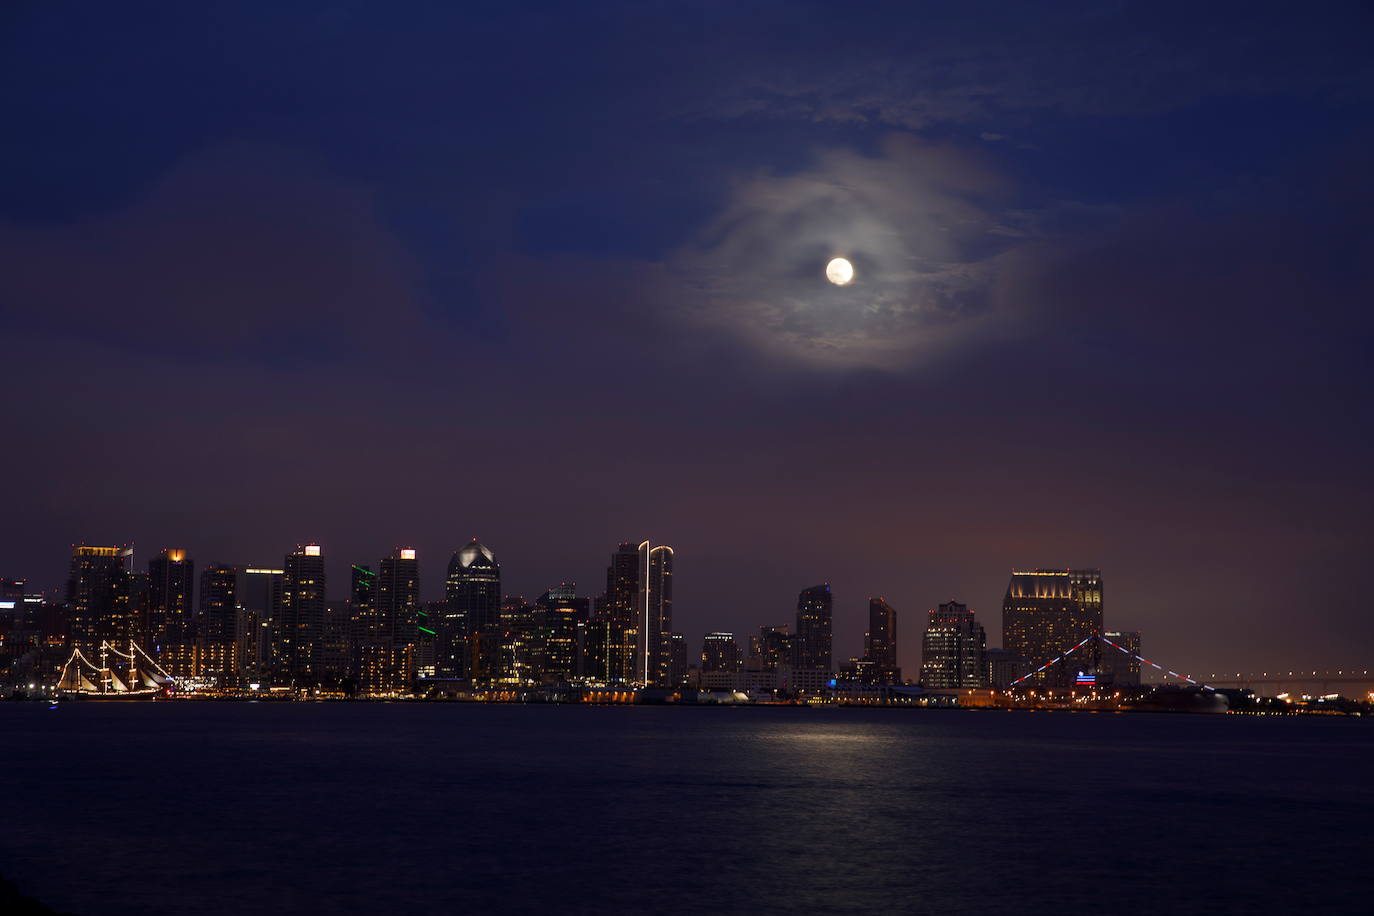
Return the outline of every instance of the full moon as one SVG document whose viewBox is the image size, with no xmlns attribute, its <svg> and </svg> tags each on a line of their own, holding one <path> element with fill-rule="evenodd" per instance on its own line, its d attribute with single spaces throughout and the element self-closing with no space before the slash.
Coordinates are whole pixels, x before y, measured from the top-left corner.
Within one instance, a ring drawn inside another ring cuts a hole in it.
<svg viewBox="0 0 1374 916">
<path fill-rule="evenodd" d="M 842 257 L 838 257 L 830 260 L 826 267 L 826 277 L 833 284 L 841 286 L 848 285 L 854 278 L 854 268 L 850 261 Z"/>
</svg>

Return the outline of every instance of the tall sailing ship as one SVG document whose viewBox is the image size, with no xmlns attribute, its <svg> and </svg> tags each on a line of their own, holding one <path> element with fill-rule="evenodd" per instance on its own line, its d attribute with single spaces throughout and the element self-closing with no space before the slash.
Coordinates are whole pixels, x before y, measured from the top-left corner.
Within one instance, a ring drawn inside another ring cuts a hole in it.
<svg viewBox="0 0 1374 916">
<path fill-rule="evenodd" d="M 176 680 L 163 669 L 131 638 L 128 653 L 122 651 L 108 641 L 102 641 L 100 648 L 100 662 L 98 666 L 85 657 L 79 648 L 74 648 L 72 655 L 63 667 L 57 686 L 59 695 L 70 698 L 121 699 L 152 699 L 174 684 Z"/>
</svg>

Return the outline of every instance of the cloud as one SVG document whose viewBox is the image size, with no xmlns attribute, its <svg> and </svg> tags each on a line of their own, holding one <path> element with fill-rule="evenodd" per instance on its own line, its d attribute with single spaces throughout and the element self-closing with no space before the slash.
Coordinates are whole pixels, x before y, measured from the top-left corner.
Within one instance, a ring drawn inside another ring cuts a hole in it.
<svg viewBox="0 0 1374 916">
<path fill-rule="evenodd" d="M 665 272 L 676 284 L 671 305 L 678 319 L 694 325 L 727 329 L 772 355 L 813 365 L 840 367 L 895 367 L 935 354 L 986 321 L 998 258 L 1032 232 L 1026 217 L 999 210 L 996 199 L 1007 190 L 1001 179 L 968 155 L 950 147 L 925 143 L 907 135 L 892 135 L 873 156 L 839 148 L 821 152 L 808 170 L 792 174 L 761 173 L 737 182 L 726 207 L 697 238 L 668 257 Z M 824 281 L 824 265 L 837 255 L 850 259 L 856 267 L 856 282 L 841 288 Z"/>
<path fill-rule="evenodd" d="M 238 146 L 206 153 L 186 161 L 124 209 L 56 228 L 0 225 L 0 302 L 10 319 L 10 331 L 43 337 L 96 340 L 141 352 L 225 356 L 315 355 L 328 346 L 364 342 L 376 348 L 416 324 L 421 297 L 418 266 L 379 222 L 366 192 L 328 177 L 318 164 L 286 149 Z"/>
</svg>

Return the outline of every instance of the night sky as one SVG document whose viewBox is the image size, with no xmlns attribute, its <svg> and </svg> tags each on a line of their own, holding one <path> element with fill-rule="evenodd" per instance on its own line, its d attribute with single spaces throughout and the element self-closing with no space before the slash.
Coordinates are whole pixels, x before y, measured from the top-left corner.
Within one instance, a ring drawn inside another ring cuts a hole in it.
<svg viewBox="0 0 1374 916">
<path fill-rule="evenodd" d="M 836 589 L 836 658 L 859 653 L 868 595 L 884 595 L 901 611 L 902 663 L 914 675 L 925 610 L 953 597 L 970 604 L 999 643 L 1001 599 L 1012 567 L 1101 566 L 1109 628 L 1141 629 L 1146 654 L 1188 672 L 1367 665 L 1374 639 L 1370 578 L 1374 256 L 1374 7 L 1339 3 L 454 4 L 276 3 L 6 3 L 0 15 L 0 301 L 5 376 L 0 574 L 59 589 L 71 542 L 134 543 L 141 564 L 163 546 L 184 546 L 204 563 L 269 563 L 306 540 L 324 544 L 335 598 L 347 597 L 346 569 L 408 543 L 419 548 L 424 597 L 439 598 L 448 555 L 475 534 L 495 550 L 509 591 L 532 596 L 565 578 L 596 594 L 616 543 L 647 538 L 677 548 L 676 618 L 695 652 L 703 632 L 793 621 L 798 590 L 827 579 Z M 823 267 L 836 254 L 854 261 L 854 284 L 828 285 Z"/>
</svg>

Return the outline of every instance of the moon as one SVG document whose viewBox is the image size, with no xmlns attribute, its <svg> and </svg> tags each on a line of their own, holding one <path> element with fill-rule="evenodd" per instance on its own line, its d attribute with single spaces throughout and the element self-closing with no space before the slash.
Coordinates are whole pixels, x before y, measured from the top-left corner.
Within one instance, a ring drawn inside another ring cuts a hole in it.
<svg viewBox="0 0 1374 916">
<path fill-rule="evenodd" d="M 825 272 L 828 280 L 833 284 L 840 286 L 848 285 L 854 279 L 854 268 L 850 261 L 842 257 L 836 257 L 827 264 Z"/>
</svg>

